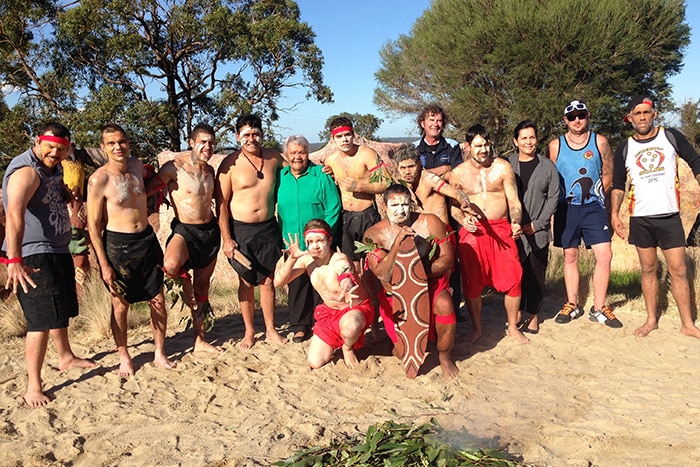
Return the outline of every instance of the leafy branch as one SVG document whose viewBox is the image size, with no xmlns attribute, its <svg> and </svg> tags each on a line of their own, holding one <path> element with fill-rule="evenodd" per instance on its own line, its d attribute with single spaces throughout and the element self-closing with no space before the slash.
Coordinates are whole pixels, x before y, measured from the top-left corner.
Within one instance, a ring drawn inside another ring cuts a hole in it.
<svg viewBox="0 0 700 467">
<path fill-rule="evenodd" d="M 332 441 L 328 447 L 312 447 L 299 452 L 287 459 L 271 464 L 280 467 L 308 467 L 324 466 L 367 467 L 382 466 L 399 467 L 428 466 L 451 467 L 479 466 L 490 467 L 514 467 L 520 464 L 507 458 L 507 454 L 501 450 L 475 448 L 459 449 L 447 441 L 450 435 L 464 434 L 445 431 L 435 418 L 431 418 L 430 422 L 418 426 L 388 421 L 370 426 L 365 435 L 353 437 L 346 435 L 344 439 Z"/>
<path fill-rule="evenodd" d="M 179 313 L 182 313 L 187 302 L 187 296 L 183 287 L 182 278 L 174 278 L 167 276 L 164 279 L 165 293 L 171 300 L 171 304 L 170 309 L 173 309 L 177 303 L 180 303 Z M 201 319 L 205 327 L 205 332 L 209 332 L 213 327 L 215 323 L 215 317 L 209 301 L 203 303 L 200 309 L 193 310 L 193 314 L 196 313 L 199 320 Z M 185 324 L 185 331 L 189 330 L 193 324 L 192 313 L 181 317 L 179 324 Z"/>
<path fill-rule="evenodd" d="M 370 240 L 369 240 L 365 243 L 358 241 L 354 241 L 355 251 L 353 252 L 358 253 L 370 253 L 376 250 L 377 248 L 376 244 L 375 244 Z"/>
</svg>

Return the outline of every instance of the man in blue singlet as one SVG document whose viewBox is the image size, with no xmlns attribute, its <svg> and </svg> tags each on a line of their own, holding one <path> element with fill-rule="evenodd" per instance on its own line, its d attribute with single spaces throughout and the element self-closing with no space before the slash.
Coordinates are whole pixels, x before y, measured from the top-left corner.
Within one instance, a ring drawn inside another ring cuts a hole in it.
<svg viewBox="0 0 700 467">
<path fill-rule="evenodd" d="M 605 207 L 605 198 L 611 188 L 613 167 L 613 154 L 607 138 L 588 129 L 590 113 L 584 101 L 573 100 L 564 108 L 564 121 L 569 131 L 548 143 L 548 156 L 556 164 L 560 179 L 560 204 L 554 218 L 554 245 L 564 248 L 564 278 L 568 299 L 554 320 L 562 325 L 584 314 L 578 302 L 578 293 L 580 277 L 578 268 L 579 248 L 582 238 L 587 248 L 592 248 L 595 258 L 595 266 L 593 276 L 594 300 L 588 318 L 614 328 L 619 328 L 623 325 L 605 303 L 612 259 L 611 232 Z"/>
</svg>

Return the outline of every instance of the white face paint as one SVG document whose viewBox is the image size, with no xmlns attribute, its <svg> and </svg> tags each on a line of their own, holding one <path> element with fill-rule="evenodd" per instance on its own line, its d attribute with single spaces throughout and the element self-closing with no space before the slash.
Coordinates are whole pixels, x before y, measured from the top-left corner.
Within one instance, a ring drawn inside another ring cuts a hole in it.
<svg viewBox="0 0 700 467">
<path fill-rule="evenodd" d="M 409 220 L 411 200 L 409 196 L 402 194 L 393 194 L 388 197 L 386 211 L 387 217 L 392 224 L 403 225 Z"/>
<path fill-rule="evenodd" d="M 208 134 L 204 132 L 200 132 L 197 136 L 195 140 L 190 140 L 190 144 L 193 149 L 195 160 L 206 162 L 213 156 L 216 144 L 214 135 Z"/>
<path fill-rule="evenodd" d="M 314 258 L 325 258 L 329 252 L 330 246 L 328 237 L 322 233 L 310 232 L 305 235 L 305 241 L 309 254 Z"/>
</svg>

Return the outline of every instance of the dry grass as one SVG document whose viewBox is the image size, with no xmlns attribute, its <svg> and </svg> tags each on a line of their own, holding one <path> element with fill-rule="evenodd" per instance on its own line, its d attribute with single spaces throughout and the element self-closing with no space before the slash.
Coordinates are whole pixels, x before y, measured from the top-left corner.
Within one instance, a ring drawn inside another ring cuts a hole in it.
<svg viewBox="0 0 700 467">
<path fill-rule="evenodd" d="M 26 321 L 15 294 L 11 294 L 0 303 L 0 334 L 3 337 L 20 337 L 25 335 L 26 331 Z"/>
<path fill-rule="evenodd" d="M 639 262 L 636 250 L 625 242 L 615 238 L 613 242 L 613 257 L 607 301 L 614 308 L 624 307 L 641 315 L 645 314 L 645 306 L 641 291 L 641 276 Z M 549 263 L 546 275 L 549 295 L 565 301 L 566 294 L 563 277 L 563 251 L 559 248 L 551 247 Z M 659 264 L 657 275 L 659 282 L 659 294 L 658 307 L 661 314 L 672 317 L 678 317 L 678 310 L 671 292 L 670 278 L 663 254 L 659 249 Z M 581 248 L 580 254 L 579 269 L 581 275 L 580 290 L 579 294 L 581 302 L 588 306 L 592 305 L 592 278 L 595 261 L 592 251 Z M 687 248 L 687 270 L 691 294 L 691 305 L 696 314 L 700 299 L 700 247 Z"/>
<path fill-rule="evenodd" d="M 111 296 L 101 280 L 99 275 L 99 271 L 93 270 L 91 275 L 85 281 L 82 295 L 79 296 L 80 309 L 79 310 L 79 316 L 71 322 L 70 329 L 72 335 L 80 334 L 82 341 L 94 343 L 112 336 L 110 324 L 111 308 Z"/>
</svg>

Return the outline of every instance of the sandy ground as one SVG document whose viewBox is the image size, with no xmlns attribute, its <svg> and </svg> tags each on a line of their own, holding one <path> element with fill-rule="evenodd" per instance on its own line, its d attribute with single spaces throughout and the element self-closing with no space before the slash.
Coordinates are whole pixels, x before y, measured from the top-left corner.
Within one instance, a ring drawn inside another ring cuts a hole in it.
<svg viewBox="0 0 700 467">
<path fill-rule="evenodd" d="M 461 374 L 453 381 L 443 379 L 433 350 L 417 380 L 407 380 L 397 360 L 391 356 L 388 341 L 370 344 L 361 352 L 362 362 L 358 369 L 348 370 L 341 360 L 311 373 L 304 363 L 308 343 L 280 346 L 260 341 L 248 352 L 234 346 L 244 333 L 240 316 L 232 312 L 219 318 L 210 337 L 226 351 L 216 356 L 191 354 L 191 337 L 174 318 L 170 322 L 166 350 L 179 364 L 173 372 L 152 366 L 152 339 L 147 327 L 130 332 L 129 340 L 137 371 L 135 376 L 125 380 L 114 373 L 119 361 L 108 338 L 88 347 L 73 339 L 76 354 L 92 357 L 102 365 L 99 369 L 57 371 L 55 351 L 50 347 L 43 373 L 45 388 L 53 401 L 45 407 L 30 410 L 20 403 L 26 381 L 22 338 L 5 339 L 0 345 L 0 465 L 165 465 L 217 465 L 248 466 L 267 465 L 307 446 L 325 444 L 340 434 L 364 432 L 369 425 L 396 417 L 389 412 L 395 409 L 399 421 L 422 423 L 434 416 L 447 428 L 465 428 L 470 435 L 465 443 L 506 448 L 513 457 L 531 465 L 574 466 L 690 465 L 700 458 L 700 399 L 697 394 L 697 370 L 700 366 L 700 342 L 681 336 L 677 317 L 663 317 L 660 329 L 644 339 L 633 336 L 634 328 L 643 321 L 640 300 L 614 302 L 624 326 L 618 331 L 582 318 L 563 326 L 553 321 L 561 298 L 549 296 L 541 330 L 527 346 L 504 337 L 504 314 L 501 297 L 494 294 L 485 299 L 485 336 L 473 346 L 465 344 L 471 325 L 460 322 L 454 356 Z M 283 331 L 286 325 L 286 309 L 280 308 L 276 321 Z M 257 315 L 258 329 L 262 331 L 262 317 Z"/>
<path fill-rule="evenodd" d="M 192 338 L 175 315 L 170 318 L 166 351 L 179 365 L 172 371 L 152 367 L 153 345 L 148 327 L 130 330 L 129 340 L 137 374 L 127 380 L 117 375 L 118 359 L 111 338 L 85 340 L 76 332 L 72 339 L 75 353 L 96 359 L 99 369 L 58 371 L 55 353 L 50 343 L 43 374 L 45 389 L 53 401 L 45 407 L 30 410 L 21 403 L 26 384 L 23 338 L 0 339 L 0 466 L 149 466 L 266 466 L 311 445 L 324 445 L 341 434 L 364 433 L 369 425 L 389 420 L 422 423 L 435 416 L 447 429 L 466 429 L 465 444 L 504 448 L 515 458 L 534 466 L 661 466 L 696 465 L 700 456 L 700 397 L 697 392 L 700 363 L 700 341 L 680 335 L 680 324 L 671 304 L 658 329 L 645 338 L 634 337 L 634 329 L 643 323 L 645 314 L 640 292 L 610 290 L 609 302 L 625 326 L 617 331 L 583 317 L 563 326 L 552 320 L 565 298 L 561 284 L 551 285 L 542 314 L 541 330 L 526 346 L 504 336 L 505 315 L 501 296 L 493 293 L 484 300 L 484 336 L 474 346 L 466 344 L 471 328 L 469 322 L 459 322 L 453 356 L 461 373 L 453 380 L 444 380 L 433 350 L 416 380 L 407 380 L 387 341 L 369 344 L 361 353 L 361 366 L 349 371 L 341 360 L 311 373 L 304 362 L 308 343 L 279 346 L 260 341 L 248 352 L 235 347 L 244 334 L 235 296 L 226 304 L 217 306 L 217 322 L 209 337 L 226 351 L 217 355 L 191 354 Z M 639 270 L 635 252 L 618 240 L 614 241 L 614 269 Z M 214 279 L 230 288 L 234 281 L 229 266 L 220 260 Z M 287 312 L 280 306 L 275 319 L 280 330 L 286 334 Z M 690 271 L 693 282 L 700 281 L 698 267 Z M 256 313 L 257 330 L 263 331 L 260 311 Z M 583 300 L 589 307 L 592 298 L 582 289 Z M 695 252 L 694 264 L 700 264 L 700 253 Z M 684 219 L 687 229 L 695 216 Z M 668 300 L 659 301 L 664 309 Z"/>
</svg>

